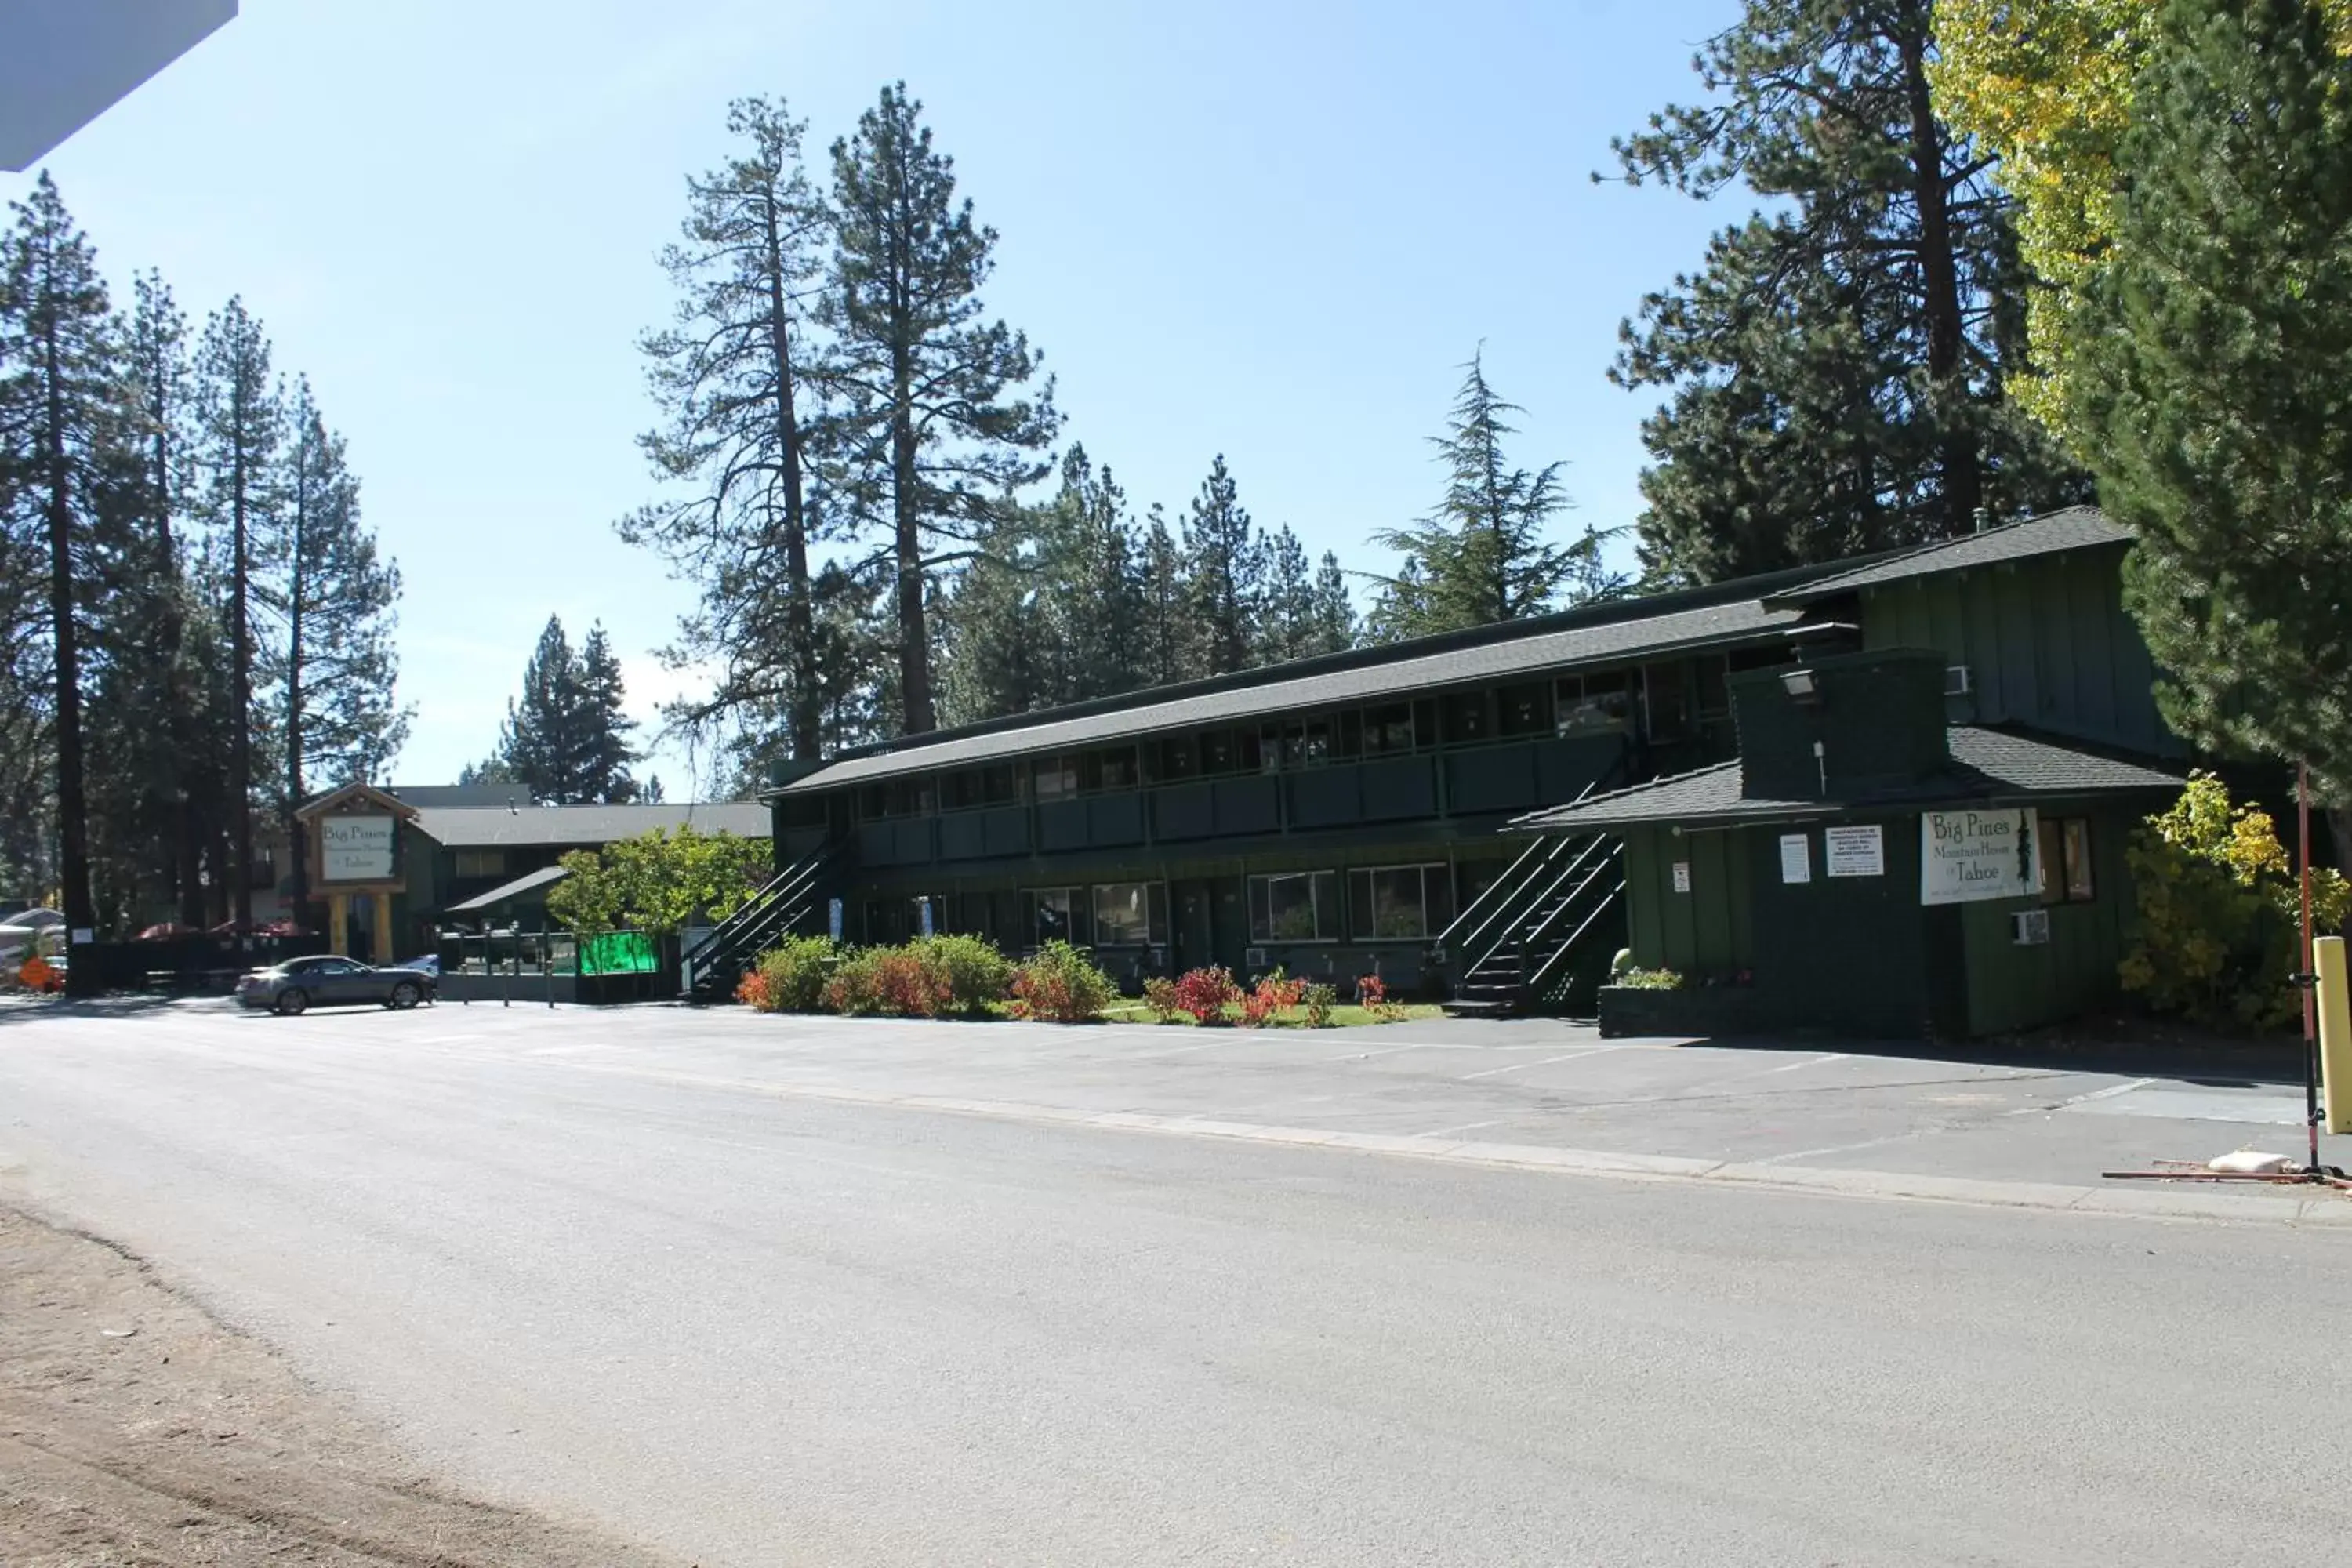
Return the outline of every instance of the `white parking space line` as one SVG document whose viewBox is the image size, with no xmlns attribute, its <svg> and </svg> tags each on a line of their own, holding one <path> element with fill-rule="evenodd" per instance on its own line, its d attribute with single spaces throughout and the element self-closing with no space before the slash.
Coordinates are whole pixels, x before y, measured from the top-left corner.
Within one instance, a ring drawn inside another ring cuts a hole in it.
<svg viewBox="0 0 2352 1568">
<path fill-rule="evenodd" d="M 2150 1078 L 2141 1078 L 2074 1096 L 2051 1104 L 2023 1107 L 2005 1113 L 2011 1116 L 2044 1113 L 2095 1101 L 2119 1097 L 2150 1086 L 2158 1080 Z"/>
<path fill-rule="evenodd" d="M 1849 1053 L 1834 1052 L 1822 1055 L 1808 1060 L 1793 1061 L 1769 1069 L 1771 1073 L 1780 1073 L 1825 1064 L 1848 1058 Z"/>
<path fill-rule="evenodd" d="M 1530 1062 L 1517 1063 L 1465 1075 L 1458 1081 L 1470 1081 L 1529 1068 L 1637 1047 L 1630 1046 L 1606 1046 L 1570 1052 Z"/>
<path fill-rule="evenodd" d="M 1443 1138 L 1455 1134 L 1498 1125 L 1508 1120 L 1508 1118 L 1499 1118 L 1433 1130 L 1414 1136 L 1429 1138 Z"/>
</svg>

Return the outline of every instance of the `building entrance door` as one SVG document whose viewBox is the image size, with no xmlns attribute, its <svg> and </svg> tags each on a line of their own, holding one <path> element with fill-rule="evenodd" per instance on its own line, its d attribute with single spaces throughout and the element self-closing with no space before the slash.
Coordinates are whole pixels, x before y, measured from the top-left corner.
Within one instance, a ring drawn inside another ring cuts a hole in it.
<svg viewBox="0 0 2352 1568">
<path fill-rule="evenodd" d="M 1174 968 L 1178 973 L 1215 963 L 1213 890 L 1210 883 L 1199 879 L 1175 882 L 1171 890 L 1173 906 Z"/>
</svg>

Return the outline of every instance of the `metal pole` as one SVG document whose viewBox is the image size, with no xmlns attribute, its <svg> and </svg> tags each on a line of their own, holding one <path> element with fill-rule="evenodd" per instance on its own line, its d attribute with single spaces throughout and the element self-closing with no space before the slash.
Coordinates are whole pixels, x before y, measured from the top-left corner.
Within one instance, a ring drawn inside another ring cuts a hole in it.
<svg viewBox="0 0 2352 1568">
<path fill-rule="evenodd" d="M 541 960 L 545 985 L 547 1005 L 551 1010 L 555 1006 L 551 954 L 544 915 L 542 915 L 541 930 Z"/>
<path fill-rule="evenodd" d="M 2299 763 L 2297 776 L 2298 847 L 2300 865 L 2300 968 L 2305 1050 L 2308 1164 L 2314 1173 L 2320 1172 L 2319 1131 L 2322 1117 L 2319 1090 L 2319 1049 L 2316 1026 L 2315 989 L 2309 978 L 2315 972 L 2310 851 L 2310 799 L 2307 763 Z"/>
</svg>

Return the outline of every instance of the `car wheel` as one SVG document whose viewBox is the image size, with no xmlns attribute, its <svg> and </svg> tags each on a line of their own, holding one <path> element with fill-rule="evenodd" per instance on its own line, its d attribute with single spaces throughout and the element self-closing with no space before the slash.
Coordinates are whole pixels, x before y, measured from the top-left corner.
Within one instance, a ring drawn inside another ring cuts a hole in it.
<svg viewBox="0 0 2352 1568">
<path fill-rule="evenodd" d="M 393 1009 L 404 1010 L 415 1007 L 420 998 L 418 988 L 412 983 L 404 981 L 396 984 L 390 993 L 387 1005 Z"/>
<path fill-rule="evenodd" d="M 288 1016 L 299 1016 L 306 1010 L 309 999 L 304 992 L 298 988 L 290 988 L 281 992 L 276 999 L 275 1009 L 278 1014 Z"/>
</svg>

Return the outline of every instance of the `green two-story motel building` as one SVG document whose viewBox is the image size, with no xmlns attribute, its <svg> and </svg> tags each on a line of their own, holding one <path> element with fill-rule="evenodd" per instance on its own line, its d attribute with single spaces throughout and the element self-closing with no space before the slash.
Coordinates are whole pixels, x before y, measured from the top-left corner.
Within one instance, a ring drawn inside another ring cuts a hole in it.
<svg viewBox="0 0 2352 1568">
<path fill-rule="evenodd" d="M 2130 535 L 2092 510 L 2076 509 L 1895 554 L 1613 602 L 1508 625 L 1329 656 L 910 738 L 776 775 L 767 795 L 796 924 L 864 942 L 895 942 L 924 930 L 976 932 L 1015 954 L 1057 937 L 1087 947 L 1125 983 L 1206 964 L 1350 981 L 1375 973 L 1391 988 L 1507 1006 L 1583 1009 L 1620 947 L 1643 964 L 1770 991 L 1775 998 L 1814 988 L 1822 969 L 1792 964 L 1758 929 L 1819 913 L 1747 902 L 1759 862 L 1717 811 L 1768 710 L 1734 694 L 1767 691 L 1799 712 L 1802 762 L 1829 724 L 1840 738 L 1807 806 L 1911 773 L 1940 806 L 2026 810 L 2053 781 L 2103 803 L 2070 833 L 2095 867 L 2078 901 L 2119 931 L 2130 895 L 2120 857 L 2122 825 L 2178 773 L 2187 752 L 2156 713 L 2149 654 L 2119 603 L 2119 571 Z M 1824 1027 L 1975 1029 L 1977 1014 L 1888 1001 L 1856 1009 L 1824 994 L 1813 1007 Z M 1997 1027 L 2096 1000 L 2114 979 L 2109 941 Z M 1649 795 L 1641 816 L 1609 816 L 1610 797 L 1692 775 L 1711 780 L 1710 810 L 1684 824 Z M 1887 927 L 1859 919 L 1823 931 L 1856 971 L 1879 963 Z M 1999 744 L 2031 749 L 2040 771 L 1978 787 L 1969 761 Z M 1708 868 L 1727 853 L 1747 866 L 1738 910 Z M 2039 889 L 1987 903 L 1986 921 L 2044 897 Z M 1881 863 L 1911 865 L 1918 848 L 1886 836 Z M 1885 734 L 1867 778 L 1840 772 Z"/>
</svg>

